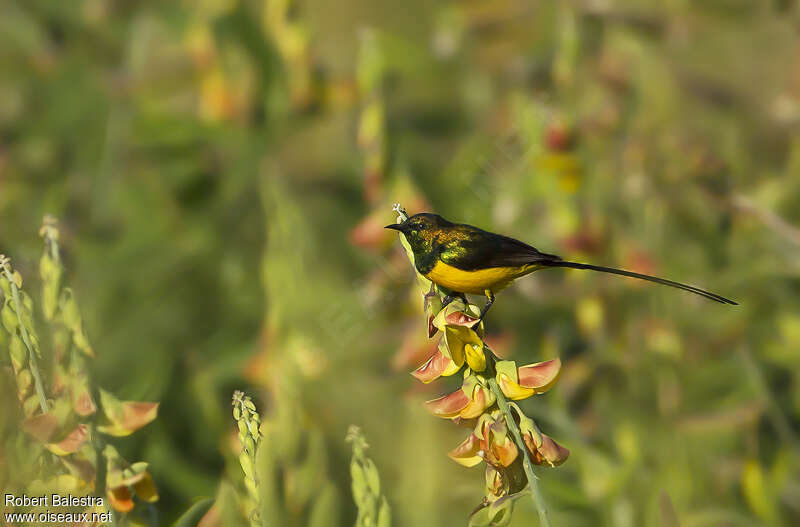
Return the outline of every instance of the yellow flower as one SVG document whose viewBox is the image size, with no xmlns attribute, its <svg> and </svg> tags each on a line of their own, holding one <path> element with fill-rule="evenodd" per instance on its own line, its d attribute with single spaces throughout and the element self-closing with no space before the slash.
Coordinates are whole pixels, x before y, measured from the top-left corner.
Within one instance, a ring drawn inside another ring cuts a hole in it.
<svg viewBox="0 0 800 527">
<path fill-rule="evenodd" d="M 485 370 L 486 366 L 486 361 L 483 342 L 476 332 L 468 327 L 446 325 L 443 340 L 454 362 L 460 366 L 466 361 L 469 366 L 473 371 L 480 372 Z"/>
<path fill-rule="evenodd" d="M 449 452 L 448 456 L 456 462 L 466 467 L 472 467 L 478 465 L 483 459 L 481 453 L 480 438 L 473 434 L 470 434 L 465 440 L 454 449 Z"/>
<path fill-rule="evenodd" d="M 141 462 L 130 464 L 120 457 L 115 448 L 110 445 L 106 445 L 103 454 L 107 461 L 106 495 L 112 507 L 121 512 L 128 512 L 134 508 L 133 494 L 142 500 L 151 503 L 157 501 L 159 497 L 152 479 L 147 470 L 147 463 Z"/>
<path fill-rule="evenodd" d="M 515 361 L 501 361 L 496 364 L 496 379 L 504 394 L 512 400 L 524 399 L 538 393 L 543 393 L 550 389 L 558 379 L 561 369 L 561 360 L 557 358 L 551 360 L 528 365 L 517 368 Z"/>
</svg>

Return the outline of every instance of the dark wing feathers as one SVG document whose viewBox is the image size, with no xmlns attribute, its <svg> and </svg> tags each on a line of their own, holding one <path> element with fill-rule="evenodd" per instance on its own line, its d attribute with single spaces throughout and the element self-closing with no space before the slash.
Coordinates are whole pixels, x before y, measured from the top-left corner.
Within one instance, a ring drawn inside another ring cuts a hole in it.
<svg viewBox="0 0 800 527">
<path fill-rule="evenodd" d="M 496 267 L 515 267 L 537 262 L 552 261 L 561 261 L 560 257 L 543 253 L 531 246 L 513 238 L 485 231 L 469 225 L 457 225 L 448 239 L 442 242 L 442 248 L 441 259 L 446 263 L 463 270 L 475 270 Z"/>
</svg>

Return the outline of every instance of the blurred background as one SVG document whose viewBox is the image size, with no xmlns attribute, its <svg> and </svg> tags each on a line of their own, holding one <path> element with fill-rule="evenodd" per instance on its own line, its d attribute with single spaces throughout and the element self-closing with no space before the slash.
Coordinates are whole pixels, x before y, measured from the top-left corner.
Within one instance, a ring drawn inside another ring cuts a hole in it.
<svg viewBox="0 0 800 527">
<path fill-rule="evenodd" d="M 566 258 L 625 268 L 695 284 L 741 302 L 727 307 L 673 289 L 592 273 L 556 270 L 537 273 L 501 294 L 488 319 L 488 335 L 498 353 L 524 364 L 561 356 L 564 375 L 551 393 L 524 402 L 525 411 L 572 453 L 564 466 L 538 471 L 554 525 L 592 526 L 704 526 L 797 525 L 800 521 L 800 8 L 795 0 L 690 2 L 596 1 L 427 2 L 262 0 L 1 2 L 0 26 L 0 252 L 10 255 L 36 299 L 41 218 L 47 212 L 60 218 L 63 260 L 96 353 L 93 379 L 122 398 L 161 402 L 158 419 L 117 445 L 125 458 L 146 460 L 160 493 L 157 524 L 167 525 L 197 498 L 241 486 L 230 398 L 236 388 L 250 393 L 274 435 L 277 507 L 286 525 L 305 525 L 324 481 L 327 499 L 338 503 L 329 525 L 351 525 L 356 515 L 350 492 L 348 424 L 363 427 L 397 526 L 461 526 L 483 495 L 483 471 L 455 465 L 445 454 L 462 440 L 466 431 L 427 414 L 421 403 L 455 388 L 453 378 L 423 386 L 406 374 L 425 360 L 435 344 L 426 340 L 419 291 L 397 237 L 381 228 L 394 220 L 393 202 L 511 235 Z M 532 504 L 520 501 L 511 525 L 538 525 Z"/>
</svg>

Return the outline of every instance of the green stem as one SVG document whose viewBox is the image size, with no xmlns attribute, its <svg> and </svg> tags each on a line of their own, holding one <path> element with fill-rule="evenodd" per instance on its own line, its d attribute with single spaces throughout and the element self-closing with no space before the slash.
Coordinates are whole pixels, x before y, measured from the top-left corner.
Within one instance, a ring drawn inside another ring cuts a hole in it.
<svg viewBox="0 0 800 527">
<path fill-rule="evenodd" d="M 532 498 L 540 520 L 540 527 L 550 527 L 551 525 L 548 513 L 544 499 L 538 484 L 538 478 L 535 473 L 533 464 L 519 428 L 509 405 L 494 376 L 490 376 L 488 380 L 489 385 L 496 398 L 497 404 L 504 416 L 508 427 L 511 431 L 518 449 L 523 455 L 523 467 L 528 480 L 528 484 Z M 493 371 L 495 359 L 494 355 L 490 351 L 489 358 L 491 362 L 491 371 Z"/>
<path fill-rule="evenodd" d="M 6 259 L 1 260 L 2 270 L 10 284 L 12 295 L 12 299 L 14 303 L 22 339 L 29 353 L 29 363 L 31 372 L 34 379 L 35 389 L 39 398 L 40 406 L 43 413 L 47 413 L 49 409 L 41 378 L 39 371 L 35 352 L 32 345 L 26 328 L 21 317 L 22 303 L 19 296 L 19 292 L 9 267 Z"/>
<path fill-rule="evenodd" d="M 768 385 L 761 367 L 747 347 L 743 346 L 738 351 L 744 365 L 744 369 L 751 378 L 751 381 L 755 389 L 767 404 L 767 414 L 778 435 L 784 443 L 793 447 L 796 451 L 800 452 L 800 443 L 791 426 L 786 418 Z"/>
</svg>

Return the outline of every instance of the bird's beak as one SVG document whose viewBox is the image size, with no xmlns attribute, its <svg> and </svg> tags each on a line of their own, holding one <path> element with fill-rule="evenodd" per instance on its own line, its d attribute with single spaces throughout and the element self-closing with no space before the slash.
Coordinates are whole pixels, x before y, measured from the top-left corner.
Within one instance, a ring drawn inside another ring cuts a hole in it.
<svg viewBox="0 0 800 527">
<path fill-rule="evenodd" d="M 389 225 L 385 226 L 386 229 L 391 229 L 396 230 L 404 233 L 404 229 L 403 224 L 394 223 Z"/>
</svg>

